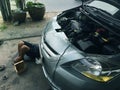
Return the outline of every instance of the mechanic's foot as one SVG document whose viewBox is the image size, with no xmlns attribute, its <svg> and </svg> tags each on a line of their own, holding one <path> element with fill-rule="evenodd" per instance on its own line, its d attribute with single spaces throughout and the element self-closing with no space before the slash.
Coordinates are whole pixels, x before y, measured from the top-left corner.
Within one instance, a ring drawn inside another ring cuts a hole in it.
<svg viewBox="0 0 120 90">
<path fill-rule="evenodd" d="M 23 58 L 19 56 L 15 58 L 17 59 L 14 60 L 14 64 L 15 63 L 22 61 L 23 59 Z"/>
</svg>

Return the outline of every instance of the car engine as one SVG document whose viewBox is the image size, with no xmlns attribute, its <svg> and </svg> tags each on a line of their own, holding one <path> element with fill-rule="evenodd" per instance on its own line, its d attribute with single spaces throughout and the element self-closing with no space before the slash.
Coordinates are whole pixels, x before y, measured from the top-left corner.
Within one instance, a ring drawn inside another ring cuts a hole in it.
<svg viewBox="0 0 120 90">
<path fill-rule="evenodd" d="M 60 32 L 64 32 L 69 39 L 71 43 L 77 47 L 79 49 L 85 52 L 86 53 L 94 54 L 111 55 L 118 54 L 120 51 L 120 39 L 113 33 L 109 31 L 111 30 L 104 28 L 106 27 L 102 26 L 94 21 L 92 20 L 84 14 L 80 12 L 81 11 L 77 9 L 75 10 L 71 10 L 61 13 L 63 14 L 58 15 L 57 20 L 58 24 L 62 27 L 59 29 L 55 31 Z"/>
</svg>

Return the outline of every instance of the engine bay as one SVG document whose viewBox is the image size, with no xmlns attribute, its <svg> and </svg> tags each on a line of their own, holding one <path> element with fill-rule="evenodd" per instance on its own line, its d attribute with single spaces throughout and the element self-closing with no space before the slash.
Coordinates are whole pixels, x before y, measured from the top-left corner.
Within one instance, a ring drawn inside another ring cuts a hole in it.
<svg viewBox="0 0 120 90">
<path fill-rule="evenodd" d="M 58 30 L 55 31 L 60 32 L 64 32 L 69 39 L 69 41 L 79 49 L 85 52 L 86 53 L 94 54 L 111 55 L 118 54 L 120 51 L 120 40 L 114 33 L 110 32 L 110 30 L 105 28 L 105 27 L 97 23 L 87 16 L 80 11 L 80 9 L 76 8 L 78 9 L 71 10 L 64 12 L 59 15 L 58 14 L 57 20 L 58 24 L 62 27 Z"/>
</svg>

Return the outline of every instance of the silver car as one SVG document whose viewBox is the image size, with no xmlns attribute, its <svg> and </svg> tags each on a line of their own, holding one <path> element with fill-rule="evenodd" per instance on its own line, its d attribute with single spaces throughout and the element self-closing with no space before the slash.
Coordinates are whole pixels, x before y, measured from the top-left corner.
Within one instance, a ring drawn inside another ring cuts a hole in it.
<svg viewBox="0 0 120 90">
<path fill-rule="evenodd" d="M 74 8 L 64 11 L 60 14 L 57 16 L 52 18 L 47 25 L 44 30 L 42 36 L 41 44 L 40 45 L 41 49 L 40 49 L 43 65 L 42 65 L 44 73 L 47 79 L 48 79 L 53 90 L 120 90 L 120 36 L 120 4 L 113 0 L 90 0 L 78 7 Z"/>
</svg>

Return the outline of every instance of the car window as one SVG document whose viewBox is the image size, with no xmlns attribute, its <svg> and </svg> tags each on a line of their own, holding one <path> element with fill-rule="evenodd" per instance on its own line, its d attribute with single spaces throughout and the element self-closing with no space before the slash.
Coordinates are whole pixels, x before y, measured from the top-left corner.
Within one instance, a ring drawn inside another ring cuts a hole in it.
<svg viewBox="0 0 120 90">
<path fill-rule="evenodd" d="M 88 6 L 92 6 L 103 10 L 106 11 L 112 15 L 116 14 L 119 10 L 120 9 L 108 3 L 101 1 L 94 1 L 90 3 L 89 2 Z"/>
</svg>

